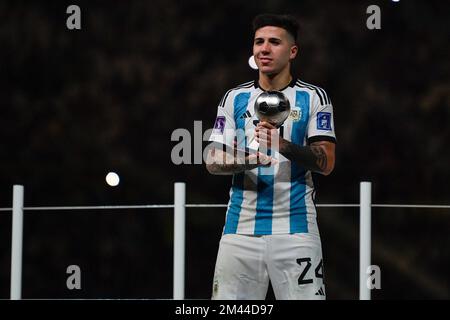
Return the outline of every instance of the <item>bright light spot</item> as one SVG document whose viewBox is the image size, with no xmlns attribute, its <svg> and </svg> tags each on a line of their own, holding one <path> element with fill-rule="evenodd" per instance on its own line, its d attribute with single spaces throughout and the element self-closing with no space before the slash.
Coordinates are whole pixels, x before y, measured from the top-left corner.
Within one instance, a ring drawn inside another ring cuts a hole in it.
<svg viewBox="0 0 450 320">
<path fill-rule="evenodd" d="M 394 2 L 399 2 L 401 0 L 391 0 Z"/>
<path fill-rule="evenodd" d="M 120 180 L 119 176 L 114 172 L 109 172 L 106 176 L 106 181 L 108 185 L 113 186 L 117 186 L 119 184 Z"/>
<path fill-rule="evenodd" d="M 257 70 L 258 68 L 255 61 L 253 54 L 249 59 L 248 62 L 249 65 L 252 69 Z"/>
</svg>

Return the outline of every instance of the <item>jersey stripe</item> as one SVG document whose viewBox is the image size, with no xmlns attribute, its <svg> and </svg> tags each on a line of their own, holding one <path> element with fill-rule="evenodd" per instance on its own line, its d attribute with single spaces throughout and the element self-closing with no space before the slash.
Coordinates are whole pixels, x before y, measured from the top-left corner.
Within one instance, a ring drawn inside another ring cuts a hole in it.
<svg viewBox="0 0 450 320">
<path fill-rule="evenodd" d="M 232 189 L 231 194 L 229 206 L 227 212 L 225 226 L 224 230 L 224 234 L 235 234 L 237 229 L 241 207 L 243 200 L 244 181 L 245 173 L 239 173 L 233 175 Z"/>
<path fill-rule="evenodd" d="M 306 187 L 305 174 L 305 169 L 292 162 L 291 171 L 290 209 L 290 232 L 293 233 L 308 232 L 307 215 L 307 210 L 305 202 Z M 305 119 L 302 117 L 301 121 L 294 122 L 291 135 L 291 141 L 296 144 L 301 146 L 304 145 L 304 141 L 306 132 L 306 128 L 305 123 L 308 123 L 309 119 L 309 111 L 310 107 L 309 104 L 310 98 L 308 92 L 302 91 L 296 91 L 296 100 L 295 105 L 301 109 L 302 115 L 305 115 Z"/>
<path fill-rule="evenodd" d="M 243 199 L 244 181 L 245 175 L 244 173 L 234 174 L 230 203 L 227 215 L 225 228 L 224 233 L 236 233 L 237 228 Z M 234 100 L 234 118 L 236 125 L 236 129 L 240 129 L 245 130 L 245 120 L 239 117 L 246 111 L 248 105 L 248 101 L 250 97 L 250 92 L 242 92 L 237 95 Z"/>
<path fill-rule="evenodd" d="M 300 80 L 297 80 L 297 84 L 301 84 L 309 88 L 316 90 L 316 92 L 323 94 L 318 96 L 323 97 L 324 100 L 326 104 L 331 104 L 331 102 L 326 93 L 325 90 L 319 87 L 305 82 Z M 323 106 L 323 103 L 321 103 L 322 104 Z M 322 98 L 321 101 L 322 102 Z"/>
<path fill-rule="evenodd" d="M 253 86 L 254 85 L 254 81 L 249 81 L 227 91 L 225 95 L 223 97 L 219 104 L 220 107 L 224 107 L 226 100 L 228 96 L 232 91 L 244 88 L 249 88 Z"/>
<path fill-rule="evenodd" d="M 301 88 L 307 88 L 316 92 L 320 100 L 320 104 L 323 105 L 324 105 L 324 100 L 320 91 L 317 89 L 311 86 L 301 84 L 298 80 L 296 84 L 296 85 Z"/>
<path fill-rule="evenodd" d="M 222 98 L 219 104 L 220 105 L 218 106 L 223 108 L 225 104 L 226 98 L 227 100 L 228 94 L 234 89 L 229 89 L 231 90 L 228 90 L 224 96 Z"/>
<path fill-rule="evenodd" d="M 272 226 L 273 206 L 274 198 L 273 200 L 274 190 L 274 171 L 273 167 L 258 167 L 257 194 L 257 199 L 255 228 L 254 235 L 265 234 L 272 234 Z M 270 155 L 270 150 L 268 150 L 268 155 Z"/>
<path fill-rule="evenodd" d="M 325 90 L 320 87 L 310 84 L 300 80 L 297 80 L 301 83 L 305 85 L 308 85 L 313 87 L 316 88 L 321 91 L 325 99 L 325 102 L 328 104 L 332 103 L 331 102 L 328 96 L 325 91 Z"/>
<path fill-rule="evenodd" d="M 239 85 L 234 89 L 238 88 L 249 87 L 250 87 L 254 85 L 254 81 L 250 81 L 248 82 L 243 83 Z"/>
</svg>

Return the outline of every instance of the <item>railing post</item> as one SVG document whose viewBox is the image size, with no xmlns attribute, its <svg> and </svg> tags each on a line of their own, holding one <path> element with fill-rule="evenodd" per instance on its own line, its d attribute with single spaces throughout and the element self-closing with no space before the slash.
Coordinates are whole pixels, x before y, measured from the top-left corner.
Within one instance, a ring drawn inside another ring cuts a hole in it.
<svg viewBox="0 0 450 320">
<path fill-rule="evenodd" d="M 11 300 L 20 300 L 21 298 L 22 263 L 23 229 L 23 218 L 24 196 L 24 187 L 21 185 L 13 185 L 13 201 L 12 224 L 12 238 L 11 261 L 11 277 L 10 296 Z"/>
<path fill-rule="evenodd" d="M 173 288 L 173 299 L 178 300 L 184 299 L 185 265 L 185 215 L 186 193 L 186 184 L 179 182 L 174 184 L 174 265 Z"/>
<path fill-rule="evenodd" d="M 368 278 L 367 271 L 371 263 L 371 206 L 372 202 L 371 195 L 371 182 L 361 182 L 360 185 L 360 281 L 359 300 L 371 300 L 371 290 L 367 283 Z"/>
</svg>

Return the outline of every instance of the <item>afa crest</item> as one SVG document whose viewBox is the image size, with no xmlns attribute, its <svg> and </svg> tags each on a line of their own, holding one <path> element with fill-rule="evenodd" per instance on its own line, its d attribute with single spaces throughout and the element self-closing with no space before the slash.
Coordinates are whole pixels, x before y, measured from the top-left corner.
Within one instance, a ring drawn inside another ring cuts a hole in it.
<svg viewBox="0 0 450 320">
<path fill-rule="evenodd" d="M 290 113 L 289 118 L 293 120 L 291 121 L 298 121 L 300 120 L 302 116 L 302 112 L 300 108 L 292 108 L 291 112 Z"/>
</svg>

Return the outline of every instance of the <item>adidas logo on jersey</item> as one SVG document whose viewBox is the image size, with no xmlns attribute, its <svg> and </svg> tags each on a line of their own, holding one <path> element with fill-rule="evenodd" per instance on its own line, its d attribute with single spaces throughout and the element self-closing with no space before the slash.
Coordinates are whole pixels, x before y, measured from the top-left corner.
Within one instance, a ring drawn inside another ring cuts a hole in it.
<svg viewBox="0 0 450 320">
<path fill-rule="evenodd" d="M 325 296 L 325 294 L 323 288 L 321 287 L 315 295 L 318 296 L 316 295 Z"/>
<path fill-rule="evenodd" d="M 239 118 L 244 119 L 252 117 L 251 113 L 249 113 L 251 112 L 247 110 L 247 111 Z"/>
</svg>

